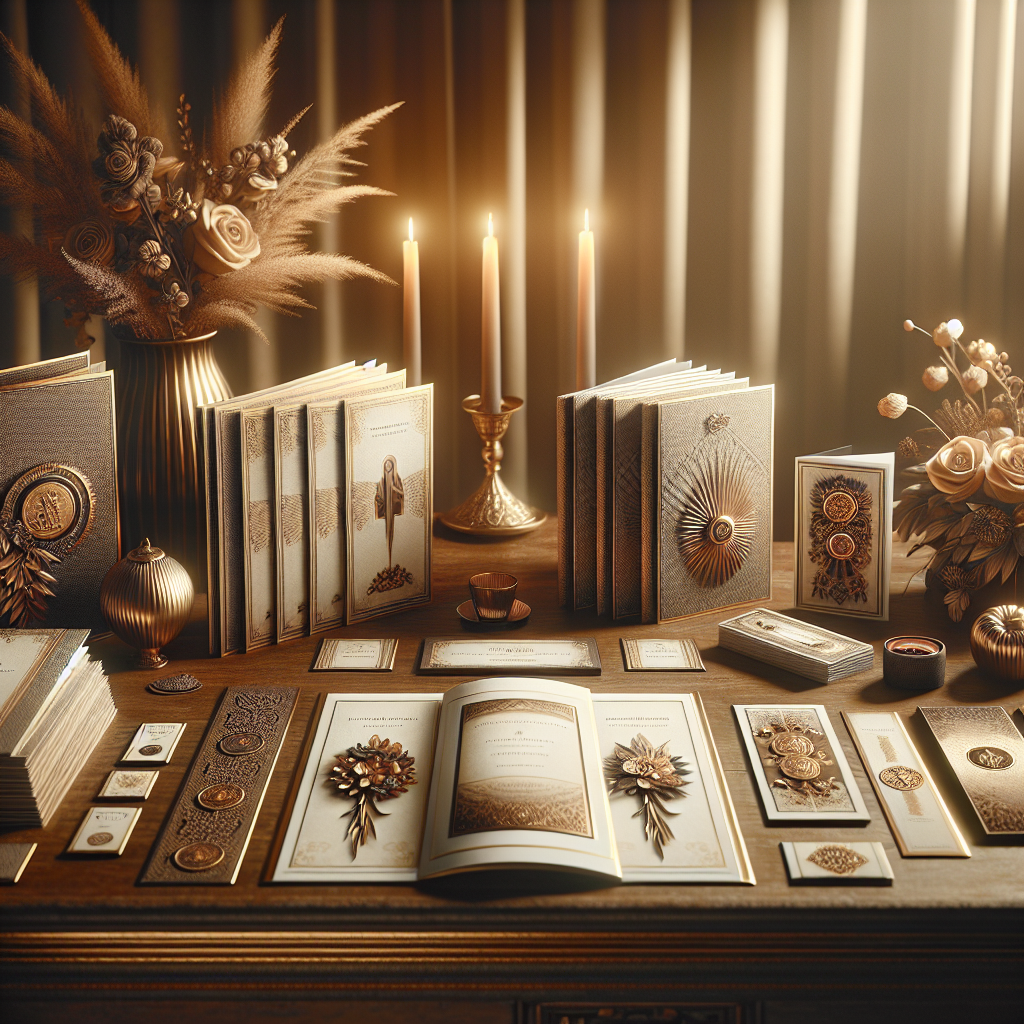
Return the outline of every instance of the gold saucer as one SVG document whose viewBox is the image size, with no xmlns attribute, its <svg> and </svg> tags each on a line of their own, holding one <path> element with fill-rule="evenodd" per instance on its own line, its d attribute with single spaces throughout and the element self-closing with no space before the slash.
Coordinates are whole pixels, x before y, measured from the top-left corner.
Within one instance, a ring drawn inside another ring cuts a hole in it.
<svg viewBox="0 0 1024 1024">
<path fill-rule="evenodd" d="M 516 628 L 524 624 L 528 620 L 532 610 L 530 606 L 520 600 L 516 599 L 513 604 L 507 619 L 499 620 L 480 620 L 474 607 L 472 600 L 467 600 L 458 606 L 457 611 L 465 627 L 484 630 L 489 629 L 503 629 Z"/>
</svg>

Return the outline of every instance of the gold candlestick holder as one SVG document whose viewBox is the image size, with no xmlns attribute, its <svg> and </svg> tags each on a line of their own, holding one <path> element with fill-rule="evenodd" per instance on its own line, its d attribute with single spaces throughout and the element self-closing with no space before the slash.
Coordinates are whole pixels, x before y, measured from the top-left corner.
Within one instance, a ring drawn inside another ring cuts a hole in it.
<svg viewBox="0 0 1024 1024">
<path fill-rule="evenodd" d="M 483 482 L 470 497 L 441 517 L 441 522 L 453 530 L 468 534 L 487 536 L 510 536 L 528 532 L 537 528 L 547 519 L 546 513 L 529 506 L 514 496 L 504 484 L 499 475 L 503 453 L 501 440 L 507 431 L 512 414 L 521 409 L 524 403 L 519 397 L 504 396 L 499 413 L 482 412 L 482 399 L 476 394 L 463 399 L 462 407 L 472 418 L 474 426 L 484 444 L 482 451 L 485 473 Z"/>
</svg>

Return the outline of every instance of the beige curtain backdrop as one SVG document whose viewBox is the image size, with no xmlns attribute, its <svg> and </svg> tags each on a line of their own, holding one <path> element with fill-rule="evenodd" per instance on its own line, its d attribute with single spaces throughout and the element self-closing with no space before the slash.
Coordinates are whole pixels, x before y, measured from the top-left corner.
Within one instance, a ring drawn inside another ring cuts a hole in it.
<svg viewBox="0 0 1024 1024">
<path fill-rule="evenodd" d="M 554 398 L 574 386 L 575 242 L 588 206 L 597 246 L 599 380 L 672 355 L 777 383 L 776 536 L 791 535 L 793 456 L 852 442 L 861 451 L 891 450 L 902 431 L 874 411 L 879 396 L 893 389 L 930 408 L 919 374 L 931 359 L 928 340 L 902 333 L 906 316 L 928 327 L 959 315 L 969 338 L 985 337 L 1024 367 L 1024 26 L 1014 0 L 141 0 L 95 0 L 96 11 L 124 52 L 138 62 L 152 99 L 169 112 L 185 89 L 200 121 L 236 60 L 287 14 L 269 129 L 309 102 L 315 105 L 291 139 L 300 153 L 341 123 L 398 98 L 406 104 L 371 135 L 359 178 L 397 195 L 360 201 L 314 235 L 317 245 L 360 258 L 401 280 L 401 240 L 413 215 L 421 251 L 424 378 L 437 386 L 437 509 L 460 501 L 480 478 L 479 444 L 459 400 L 479 390 L 480 244 L 491 211 L 501 246 L 505 390 L 528 400 L 507 444 L 506 476 L 515 490 L 545 508 L 554 507 Z M 261 387 L 350 358 L 401 364 L 401 290 L 359 281 L 322 288 L 310 296 L 318 308 L 300 319 L 265 316 L 271 347 L 236 332 L 221 332 L 218 354 L 235 392 Z M 73 0 L 0 0 L 3 29 L 98 121 L 102 114 L 78 40 Z M 0 366 L 55 355 L 71 347 L 60 310 L 42 302 L 34 285 L 1 283 Z M 99 348 L 116 367 L 116 343 L 98 325 Z M 5 103 L 19 104 L 5 77 Z"/>
</svg>

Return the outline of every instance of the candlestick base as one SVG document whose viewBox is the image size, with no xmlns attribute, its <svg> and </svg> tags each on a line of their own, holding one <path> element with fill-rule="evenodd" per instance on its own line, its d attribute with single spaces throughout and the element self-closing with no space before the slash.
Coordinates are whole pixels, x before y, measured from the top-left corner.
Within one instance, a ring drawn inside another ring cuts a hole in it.
<svg viewBox="0 0 1024 1024">
<path fill-rule="evenodd" d="M 511 415 L 523 407 L 523 399 L 509 396 L 503 397 L 500 412 L 492 413 L 481 411 L 482 399 L 474 394 L 463 400 L 463 409 L 471 415 L 475 427 L 484 444 L 482 454 L 485 470 L 484 480 L 475 492 L 462 503 L 441 517 L 441 522 L 453 530 L 467 534 L 498 537 L 516 535 L 534 530 L 546 520 L 547 514 L 529 506 L 514 496 L 504 484 L 499 475 L 503 451 L 501 439 L 507 431 Z"/>
</svg>

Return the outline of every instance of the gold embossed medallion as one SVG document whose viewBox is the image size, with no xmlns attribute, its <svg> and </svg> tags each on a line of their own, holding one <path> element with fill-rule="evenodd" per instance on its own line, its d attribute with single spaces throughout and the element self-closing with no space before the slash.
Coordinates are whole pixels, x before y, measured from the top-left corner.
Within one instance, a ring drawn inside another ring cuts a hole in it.
<svg viewBox="0 0 1024 1024">
<path fill-rule="evenodd" d="M 920 788 L 925 783 L 922 773 L 910 767 L 899 765 L 884 768 L 879 774 L 879 780 L 888 787 L 903 792 L 911 792 Z"/>
<path fill-rule="evenodd" d="M 798 733 L 784 732 L 774 737 L 769 745 L 769 749 L 772 753 L 784 756 L 795 754 L 809 755 L 813 754 L 815 749 L 814 744 L 809 737 Z"/>
<path fill-rule="evenodd" d="M 992 746 L 985 746 L 983 747 L 975 747 L 968 750 L 966 756 L 969 761 L 976 766 L 987 770 L 998 771 L 1010 768 L 1014 763 L 1014 756 L 1006 750 Z"/>
<path fill-rule="evenodd" d="M 833 474 L 815 482 L 810 493 L 810 559 L 817 567 L 814 577 L 812 595 L 840 607 L 849 600 L 853 605 L 868 601 L 868 584 L 863 571 L 871 561 L 872 525 L 872 495 L 866 483 L 841 474 Z"/>
<path fill-rule="evenodd" d="M 154 756 L 162 752 L 163 748 L 162 745 L 156 744 L 150 744 L 140 747 L 138 751 L 139 755 L 146 757 Z"/>
<path fill-rule="evenodd" d="M 239 732 L 222 738 L 218 744 L 219 749 L 225 754 L 232 756 L 240 756 L 253 753 L 261 749 L 265 743 L 264 737 L 255 732 Z"/>
<path fill-rule="evenodd" d="M 199 792 L 196 797 L 197 803 L 202 807 L 209 810 L 219 810 L 234 807 L 241 803 L 245 798 L 245 790 L 239 785 L 232 783 L 219 783 L 207 787 Z"/>
<path fill-rule="evenodd" d="M 86 841 L 89 845 L 95 847 L 105 845 L 111 842 L 114 838 L 112 833 L 105 831 L 89 834 Z"/>
<path fill-rule="evenodd" d="M 175 851 L 172 859 L 175 865 L 184 871 L 201 872 L 214 867 L 224 859 L 225 853 L 224 849 L 216 843 L 210 842 L 195 842 L 182 847 Z"/>
<path fill-rule="evenodd" d="M 6 617 L 13 628 L 25 627 L 33 620 L 45 620 L 47 613 L 47 599 L 55 595 L 51 585 L 57 582 L 50 571 L 89 531 L 95 518 L 96 502 L 91 482 L 75 468 L 55 463 L 43 463 L 24 473 L 9 486 L 0 509 L 0 608 L 0 619 Z"/>
<path fill-rule="evenodd" d="M 841 876 L 849 876 L 869 862 L 867 858 L 855 850 L 841 844 L 828 844 L 816 848 L 806 859 L 811 863 L 830 873 Z"/>
<path fill-rule="evenodd" d="M 821 772 L 821 763 L 812 757 L 801 754 L 794 754 L 786 757 L 778 762 L 778 767 L 781 772 L 790 778 L 807 781 L 817 778 Z"/>
</svg>

